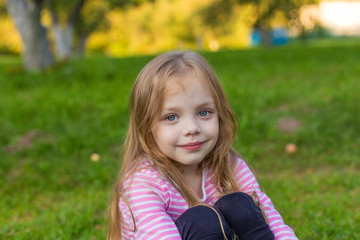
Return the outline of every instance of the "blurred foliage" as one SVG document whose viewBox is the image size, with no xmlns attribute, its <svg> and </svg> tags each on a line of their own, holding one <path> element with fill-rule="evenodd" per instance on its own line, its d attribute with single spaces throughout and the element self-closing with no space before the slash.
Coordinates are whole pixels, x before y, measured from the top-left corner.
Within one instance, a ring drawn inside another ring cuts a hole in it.
<svg viewBox="0 0 360 240">
<path fill-rule="evenodd" d="M 5 4 L 5 0 L 0 0 L 0 36 L 2 36 L 0 39 L 0 54 L 16 54 L 20 52 L 21 50 L 21 40 L 19 34 L 18 34 L 13 22 L 11 20 L 8 16 L 7 13 L 6 5 Z"/>
<path fill-rule="evenodd" d="M 48 28 L 48 36 L 51 41 L 53 49 L 57 48 L 54 35 L 54 26 L 60 25 L 61 29 L 64 30 L 70 26 L 75 25 L 75 29 L 73 39 L 73 50 L 82 50 L 80 45 L 85 43 L 88 37 L 92 34 L 95 29 L 105 30 L 110 27 L 106 15 L 110 10 L 119 9 L 123 9 L 131 7 L 137 7 L 144 3 L 149 2 L 153 3 L 155 0 L 75 0 L 77 1 L 69 0 L 58 1 L 56 0 L 46 0 L 41 14 L 42 16 L 41 22 Z M 13 36 L 17 35 L 17 31 L 12 24 L 8 26 L 9 18 L 6 12 L 5 2 L 1 0 L 0 5 L 0 20 L 5 23 L 0 25 L 0 33 L 3 32 L 9 33 L 4 39 L 0 39 L 0 53 L 14 53 L 19 54 L 21 50 L 20 45 L 18 41 L 13 44 L 9 44 L 13 37 Z M 14 44 L 17 48 L 13 46 Z"/>
<path fill-rule="evenodd" d="M 75 44 L 81 41 L 82 37 L 89 37 L 87 48 L 90 53 L 99 52 L 115 56 L 138 54 L 149 54 L 171 49 L 194 48 L 213 51 L 226 48 L 230 49 L 244 47 L 249 45 L 249 37 L 251 30 L 258 25 L 265 29 L 281 26 L 290 28 L 295 34 L 300 35 L 312 29 L 305 29 L 298 17 L 303 5 L 317 3 L 319 0 L 282 0 L 278 1 L 272 0 L 181 0 L 123 0 L 119 1 L 113 0 L 86 0 L 76 23 Z M 18 37 L 15 29 L 4 15 L 1 19 L 0 31 L 5 38 L 0 39 L 0 52 L 20 53 L 20 41 L 15 41 Z M 65 24 L 71 11 L 79 1 L 58 1 L 52 0 L 61 23 Z M 50 28 L 51 22 L 49 11 L 45 9 L 41 20 Z M 48 37 L 52 38 L 51 30 Z"/>
<path fill-rule="evenodd" d="M 89 35 L 99 26 L 103 23 L 104 16 L 110 8 L 109 1 L 105 0 L 98 0 L 88 1 L 84 0 L 70 1 L 61 1 L 49 0 L 47 3 L 47 9 L 46 9 L 51 17 L 51 24 L 49 28 L 52 29 L 55 41 L 57 52 L 60 58 L 66 58 L 74 54 L 75 50 L 78 50 L 78 53 L 82 54 L 84 46 Z"/>
<path fill-rule="evenodd" d="M 218 27 L 209 26 L 205 24 L 202 18 L 203 9 L 208 7 L 214 0 L 209 1 L 205 0 L 194 1 L 190 0 L 177 1 L 165 0 L 160 0 L 153 3 L 148 2 L 137 7 L 130 8 L 124 11 L 116 9 L 110 12 L 106 16 L 110 25 L 110 28 L 96 33 L 91 36 L 88 47 L 92 51 L 104 52 L 108 54 L 118 56 L 132 54 L 154 53 L 171 49 L 194 48 L 208 50 L 217 50 L 220 48 L 236 48 L 243 47 L 248 45 L 248 40 L 249 28 L 246 24 L 246 18 L 250 15 L 245 11 L 241 15 L 238 8 L 235 5 L 235 10 L 240 14 L 232 16 L 230 21 Z"/>
<path fill-rule="evenodd" d="M 22 46 L 21 39 L 19 34 L 17 31 L 13 22 L 8 16 L 4 15 L 0 15 L 0 36 L 2 36 L 0 39 L 0 54 L 19 54 L 21 50 Z"/>
<path fill-rule="evenodd" d="M 105 15 L 109 10 L 110 9 L 110 5 L 108 1 L 98 0 L 95 0 L 91 1 L 87 1 L 84 6 L 80 14 L 79 22 L 78 20 L 76 26 L 78 33 L 83 34 L 87 34 L 93 31 L 98 26 L 105 23 L 103 21 Z"/>
<path fill-rule="evenodd" d="M 2 16 L 6 15 L 6 8 L 4 0 L 0 0 L 0 16 Z"/>
<path fill-rule="evenodd" d="M 203 9 L 202 18 L 205 24 L 213 27 L 217 27 L 221 26 L 225 23 L 231 21 L 231 16 L 239 16 L 239 12 L 235 10 L 234 6 L 239 6 L 241 15 L 246 9 L 252 13 L 245 20 L 248 27 L 252 29 L 257 29 L 261 31 L 264 38 L 268 40 L 268 44 L 270 44 L 269 40 L 269 29 L 279 26 L 289 28 L 296 35 L 303 35 L 307 33 L 304 24 L 301 18 L 301 14 L 303 7 L 317 4 L 320 0 L 243 0 L 217 0 L 212 4 L 210 4 L 207 8 Z M 307 21 L 316 21 L 313 19 L 307 19 Z M 315 22 L 312 24 L 314 28 Z"/>
<path fill-rule="evenodd" d="M 75 9 L 83 2 L 83 5 L 80 6 L 81 10 L 79 15 L 75 21 L 77 33 L 83 34 L 92 32 L 97 26 L 103 23 L 104 15 L 108 12 L 112 5 L 111 4 L 115 1 L 103 0 L 98 0 L 86 1 L 82 0 L 74 1 L 68 0 L 66 1 L 48 1 L 48 9 L 53 10 L 61 25 L 65 25 L 70 21 L 75 19 L 71 19 Z M 118 6 L 125 4 L 125 2 L 130 2 L 125 0 L 117 3 Z"/>
</svg>

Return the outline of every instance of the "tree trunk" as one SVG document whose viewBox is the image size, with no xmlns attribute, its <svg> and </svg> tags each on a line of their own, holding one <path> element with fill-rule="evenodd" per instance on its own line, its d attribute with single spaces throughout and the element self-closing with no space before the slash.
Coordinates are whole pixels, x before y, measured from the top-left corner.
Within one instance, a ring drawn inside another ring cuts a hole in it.
<svg viewBox="0 0 360 240">
<path fill-rule="evenodd" d="M 72 11 L 69 15 L 65 26 L 63 27 L 57 13 L 52 0 L 48 1 L 48 6 L 51 14 L 52 20 L 52 24 L 54 35 L 56 54 L 60 60 L 64 60 L 72 57 L 73 53 L 73 46 L 75 26 L 76 21 L 80 16 L 81 9 L 82 9 L 86 0 L 79 0 L 76 5 Z"/>
<path fill-rule="evenodd" d="M 17 28 L 20 34 L 23 43 L 24 49 L 24 65 L 25 69 L 30 70 L 40 70 L 50 66 L 53 64 L 53 57 L 49 47 L 49 44 L 46 33 L 46 29 L 40 22 L 40 15 L 42 8 L 43 0 L 32 0 L 28 1 L 22 0 L 8 0 L 6 2 L 8 11 L 10 15 L 14 21 Z"/>
<path fill-rule="evenodd" d="M 79 39 L 77 47 L 77 52 L 78 56 L 83 56 L 85 52 L 87 40 L 88 40 L 88 36 L 89 35 L 86 34 L 82 35 Z"/>
<path fill-rule="evenodd" d="M 74 36 L 74 26 L 71 24 L 67 24 L 65 28 L 62 28 L 59 22 L 55 23 L 53 23 L 53 28 L 55 40 L 56 50 L 59 59 L 63 60 L 71 57 L 72 53 L 72 44 Z"/>
</svg>

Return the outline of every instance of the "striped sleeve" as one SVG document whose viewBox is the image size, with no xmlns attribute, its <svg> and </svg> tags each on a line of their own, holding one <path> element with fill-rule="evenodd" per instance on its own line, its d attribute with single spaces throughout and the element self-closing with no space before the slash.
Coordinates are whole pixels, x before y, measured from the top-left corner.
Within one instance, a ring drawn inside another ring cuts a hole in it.
<svg viewBox="0 0 360 240">
<path fill-rule="evenodd" d="M 274 207 L 270 199 L 266 194 L 261 191 L 258 183 L 254 175 L 250 169 L 242 159 L 237 158 L 236 162 L 235 171 L 237 180 L 240 185 L 242 191 L 247 193 L 251 196 L 251 193 L 255 191 L 258 197 L 264 208 L 265 213 L 269 221 L 269 226 L 275 237 L 275 240 L 292 240 L 298 239 L 292 229 L 284 223 L 282 218 L 278 211 Z"/>
<path fill-rule="evenodd" d="M 150 171 L 145 169 L 135 174 L 130 183 L 125 189 L 125 197 L 128 203 L 128 206 L 123 199 L 120 199 L 119 205 L 122 216 L 122 239 L 151 240 L 181 240 L 181 238 L 177 228 L 174 222 L 166 211 L 167 206 L 166 201 L 169 197 L 163 189 L 165 186 L 160 177 Z M 135 225 L 132 218 L 131 211 L 135 219 Z M 131 231 L 130 229 L 134 229 L 136 225 L 135 231 Z"/>
</svg>

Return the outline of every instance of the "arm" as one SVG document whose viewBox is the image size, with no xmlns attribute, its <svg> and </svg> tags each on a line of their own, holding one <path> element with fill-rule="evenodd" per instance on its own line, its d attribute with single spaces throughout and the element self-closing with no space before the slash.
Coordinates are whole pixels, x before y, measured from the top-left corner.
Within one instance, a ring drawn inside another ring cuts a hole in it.
<svg viewBox="0 0 360 240">
<path fill-rule="evenodd" d="M 129 239 L 134 239 L 141 240 L 139 239 L 149 240 L 153 239 L 160 240 L 181 240 L 181 238 L 177 228 L 174 222 L 166 212 L 166 202 L 168 196 L 162 187 L 163 185 L 160 178 L 149 171 L 149 170 L 144 169 L 135 174 L 131 184 L 124 189 L 124 194 L 135 219 L 136 227 L 135 231 L 133 232 L 129 229 L 134 229 L 134 225 L 130 210 L 123 199 L 121 199 L 119 204 L 122 217 L 122 237 L 124 240 Z"/>
<path fill-rule="evenodd" d="M 266 194 L 261 191 L 258 183 L 254 175 L 250 169 L 242 159 L 237 158 L 235 164 L 235 171 L 236 177 L 242 191 L 250 195 L 255 191 L 260 201 L 264 208 L 265 213 L 269 221 L 269 226 L 275 237 L 275 240 L 280 240 L 297 239 L 292 229 L 284 223 L 282 218 L 278 211 L 274 207 L 270 199 Z"/>
</svg>

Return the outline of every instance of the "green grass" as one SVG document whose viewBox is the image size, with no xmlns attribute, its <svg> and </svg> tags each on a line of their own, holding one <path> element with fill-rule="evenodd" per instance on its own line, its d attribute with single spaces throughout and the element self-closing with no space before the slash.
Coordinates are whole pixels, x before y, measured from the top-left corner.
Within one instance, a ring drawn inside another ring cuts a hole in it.
<svg viewBox="0 0 360 240">
<path fill-rule="evenodd" d="M 360 45 L 353 44 L 337 46 L 293 46 L 270 49 L 260 49 L 203 53 L 216 71 L 239 118 L 238 136 L 234 146 L 254 169 L 260 183 L 286 221 L 295 231 L 300 239 L 360 239 L 358 224 L 360 220 L 359 198 L 360 194 L 359 162 L 360 150 L 360 81 Z M 89 57 L 85 59 L 76 59 L 43 73 L 27 73 L 19 71 L 16 67 L 20 60 L 13 57 L 0 57 L 0 213 L 0 239 L 104 239 L 106 232 L 106 219 L 105 215 L 109 193 L 117 171 L 119 150 L 127 128 L 127 102 L 133 81 L 140 70 L 151 56 L 128 58 Z M 302 124 L 293 134 L 277 130 L 277 122 L 283 118 L 295 118 Z M 28 147 L 20 142 L 30 130 L 35 134 Z M 288 155 L 284 149 L 287 143 L 297 144 L 297 152 Z M 89 161 L 92 153 L 100 153 L 100 160 L 96 162 Z"/>
</svg>

